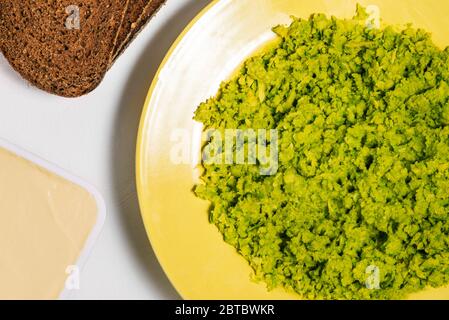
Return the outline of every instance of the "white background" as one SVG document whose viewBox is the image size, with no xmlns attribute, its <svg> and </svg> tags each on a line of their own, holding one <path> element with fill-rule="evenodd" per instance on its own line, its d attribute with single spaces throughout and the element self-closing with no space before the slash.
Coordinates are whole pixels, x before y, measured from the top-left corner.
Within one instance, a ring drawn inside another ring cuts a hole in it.
<svg viewBox="0 0 449 320">
<path fill-rule="evenodd" d="M 0 53 L 0 137 L 30 151 L 80 177 L 95 186 L 106 200 L 107 214 L 105 226 L 81 275 L 81 289 L 73 294 L 75 299 L 178 299 L 179 297 L 168 281 L 156 259 L 147 239 L 139 211 L 135 185 L 135 150 L 137 130 L 143 104 L 152 79 L 161 61 L 173 42 L 188 23 L 210 0 L 169 0 L 166 4 L 110 70 L 101 85 L 92 93 L 82 98 L 66 99 L 48 94 L 30 86 L 15 73 Z"/>
</svg>

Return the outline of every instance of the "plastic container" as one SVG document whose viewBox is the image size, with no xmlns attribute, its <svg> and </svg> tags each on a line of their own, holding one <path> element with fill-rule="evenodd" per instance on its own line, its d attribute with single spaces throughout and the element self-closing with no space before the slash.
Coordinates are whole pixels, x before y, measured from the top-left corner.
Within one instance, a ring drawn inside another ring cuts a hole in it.
<svg viewBox="0 0 449 320">
<path fill-rule="evenodd" d="M 91 195 L 92 195 L 96 203 L 97 210 L 96 221 L 93 228 L 91 230 L 82 250 L 78 257 L 77 261 L 73 265 L 77 267 L 77 271 L 81 272 L 96 241 L 103 227 L 106 216 L 106 209 L 104 199 L 95 187 L 84 181 L 78 177 L 67 172 L 63 169 L 13 144 L 2 139 L 0 139 L 0 147 L 40 167 L 45 170 L 58 176 L 80 187 L 85 190 Z M 60 294 L 59 299 L 69 299 L 73 293 L 73 289 L 69 289 L 66 284 L 64 289 Z"/>
</svg>

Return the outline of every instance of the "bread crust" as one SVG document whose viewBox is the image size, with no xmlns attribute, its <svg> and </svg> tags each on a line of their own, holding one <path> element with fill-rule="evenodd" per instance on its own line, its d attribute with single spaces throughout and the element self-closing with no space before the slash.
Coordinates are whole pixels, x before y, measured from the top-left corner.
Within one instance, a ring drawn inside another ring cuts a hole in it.
<svg viewBox="0 0 449 320">
<path fill-rule="evenodd" d="M 132 31 L 135 25 L 148 4 L 151 0 L 133 0 L 129 2 L 129 3 L 126 9 L 123 20 L 122 25 L 117 35 L 117 40 L 114 46 L 114 50 L 112 52 L 112 59 L 116 55 L 119 49 L 123 44 L 128 36 Z"/>
<path fill-rule="evenodd" d="M 120 46 L 114 50 L 116 54 L 112 57 L 113 62 L 127 49 L 130 44 L 137 36 L 143 29 L 151 19 L 162 7 L 168 0 L 146 0 L 145 2 L 147 3 L 145 7 L 141 13 L 137 21 L 133 23 L 132 27 L 126 37 L 122 42 Z"/>
</svg>

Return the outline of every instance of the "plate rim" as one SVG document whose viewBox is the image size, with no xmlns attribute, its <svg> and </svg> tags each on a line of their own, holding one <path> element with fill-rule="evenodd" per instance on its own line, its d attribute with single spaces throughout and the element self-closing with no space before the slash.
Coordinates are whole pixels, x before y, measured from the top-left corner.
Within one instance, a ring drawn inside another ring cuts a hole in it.
<svg viewBox="0 0 449 320">
<path fill-rule="evenodd" d="M 141 178 L 142 176 L 143 164 L 143 151 L 145 138 L 144 133 L 147 124 L 146 120 L 153 118 L 155 111 L 149 107 L 160 75 L 175 51 L 188 33 L 195 26 L 197 22 L 222 0 L 211 0 L 187 25 L 179 35 L 170 47 L 159 66 L 154 76 L 148 91 L 140 117 L 137 137 L 135 163 L 137 196 L 138 196 L 140 215 L 144 225 L 146 234 L 152 249 L 161 268 L 172 286 L 183 300 L 187 298 L 178 288 L 170 276 L 165 267 L 160 261 L 160 257 L 157 249 L 153 244 L 154 242 L 152 237 L 151 226 L 144 217 L 144 213 L 146 208 L 143 197 L 143 182 Z M 151 120 L 149 125 L 151 128 Z"/>
</svg>

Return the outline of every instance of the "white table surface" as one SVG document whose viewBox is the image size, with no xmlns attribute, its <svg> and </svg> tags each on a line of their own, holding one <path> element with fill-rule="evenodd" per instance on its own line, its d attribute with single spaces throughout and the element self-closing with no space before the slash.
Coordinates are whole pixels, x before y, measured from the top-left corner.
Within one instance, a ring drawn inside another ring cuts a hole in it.
<svg viewBox="0 0 449 320">
<path fill-rule="evenodd" d="M 135 149 L 137 130 L 142 108 L 149 86 L 160 63 L 173 42 L 188 23 L 210 0 L 169 0 L 166 4 L 110 70 L 101 85 L 92 93 L 82 98 L 66 99 L 48 94 L 30 86 L 15 73 L 0 53 L 0 137 L 30 151 L 80 177 L 98 188 L 106 201 L 107 215 L 105 226 L 81 274 L 80 289 L 73 294 L 74 299 L 180 299 L 165 276 L 150 246 L 140 217 L 135 184 Z"/>
</svg>

